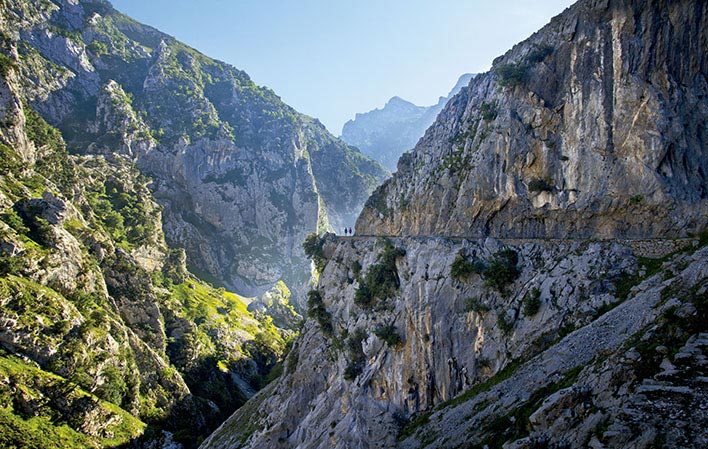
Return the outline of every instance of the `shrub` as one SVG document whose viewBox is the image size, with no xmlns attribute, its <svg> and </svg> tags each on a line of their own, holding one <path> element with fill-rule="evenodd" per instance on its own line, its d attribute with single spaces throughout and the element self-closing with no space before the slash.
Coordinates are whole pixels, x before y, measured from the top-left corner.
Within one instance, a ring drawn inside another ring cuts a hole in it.
<svg viewBox="0 0 708 449">
<path fill-rule="evenodd" d="M 518 260 L 518 254 L 514 251 L 510 249 L 506 249 L 495 254 L 495 258 L 491 261 L 488 267 L 483 274 L 487 286 L 494 288 L 503 293 L 507 285 L 517 279 L 520 273 L 517 268 Z"/>
<path fill-rule="evenodd" d="M 24 268 L 24 264 L 23 259 L 19 256 L 0 256 L 0 277 L 9 274 L 18 274 L 18 272 Z"/>
<path fill-rule="evenodd" d="M 643 195 L 639 194 L 632 196 L 629 200 L 629 204 L 633 206 L 634 206 L 638 205 L 642 203 L 644 199 Z"/>
<path fill-rule="evenodd" d="M 544 60 L 548 56 L 553 53 L 554 49 L 551 45 L 542 45 L 540 46 L 536 46 L 533 50 L 529 52 L 525 58 L 525 61 L 529 64 L 535 64 L 540 62 Z"/>
<path fill-rule="evenodd" d="M 503 87 L 512 87 L 524 84 L 528 78 L 528 74 L 529 66 L 524 63 L 508 63 L 496 67 L 495 72 L 497 76 L 498 84 Z"/>
<path fill-rule="evenodd" d="M 472 297 L 470 297 L 465 300 L 465 312 L 471 312 L 484 313 L 490 310 L 489 306 L 485 305 L 479 299 Z"/>
<path fill-rule="evenodd" d="M 11 69 L 17 69 L 17 63 L 11 58 L 4 54 L 0 53 L 0 76 L 6 77 Z"/>
<path fill-rule="evenodd" d="M 514 324 L 513 320 L 507 320 L 506 316 L 502 314 L 499 314 L 497 324 L 502 333 L 506 335 L 510 333 L 514 326 Z"/>
<path fill-rule="evenodd" d="M 537 288 L 533 288 L 525 297 L 523 302 L 524 306 L 523 310 L 525 315 L 530 317 L 536 315 L 540 309 L 541 305 L 541 292 Z"/>
<path fill-rule="evenodd" d="M 349 362 L 344 372 L 344 378 L 349 381 L 354 380 L 363 370 L 365 359 L 365 355 L 362 346 L 362 341 L 367 338 L 366 332 L 362 329 L 357 329 L 346 339 L 346 347 L 349 359 Z"/>
<path fill-rule="evenodd" d="M 361 273 L 362 267 L 361 263 L 358 261 L 354 261 L 351 267 L 354 277 L 358 279 L 359 278 Z"/>
<path fill-rule="evenodd" d="M 483 102 L 480 106 L 480 110 L 482 117 L 485 121 L 491 121 L 495 119 L 498 115 L 497 102 L 493 101 L 494 102 Z"/>
<path fill-rule="evenodd" d="M 333 331 L 332 318 L 330 313 L 329 313 L 324 305 L 321 295 L 318 290 L 310 290 L 308 293 L 308 298 L 307 302 L 308 308 L 308 315 L 316 320 L 324 335 L 328 336 L 332 335 Z"/>
<path fill-rule="evenodd" d="M 400 287 L 400 281 L 396 266 L 396 259 L 405 255 L 405 250 L 394 247 L 389 240 L 385 240 L 383 250 L 379 257 L 379 262 L 370 267 L 355 294 L 354 300 L 356 304 L 363 308 L 370 308 L 374 306 L 377 299 L 381 300 L 385 300 L 394 296 Z"/>
<path fill-rule="evenodd" d="M 303 248 L 307 257 L 308 257 L 313 261 L 318 272 L 322 272 L 327 264 L 327 260 L 324 256 L 323 250 L 324 240 L 316 233 L 312 233 L 306 237 L 303 243 Z"/>
<path fill-rule="evenodd" d="M 0 214 L 0 219 L 6 224 L 13 229 L 20 235 L 26 235 L 30 232 L 23 220 L 17 213 L 14 209 L 9 209 L 1 215 Z"/>
<path fill-rule="evenodd" d="M 402 339 L 398 332 L 397 328 L 395 326 L 388 324 L 390 325 L 383 325 L 378 327 L 373 331 L 376 336 L 387 344 L 388 346 L 393 347 L 400 345 L 402 343 Z"/>
<path fill-rule="evenodd" d="M 94 40 L 88 45 L 88 49 L 95 55 L 99 57 L 103 55 L 108 53 L 108 48 L 106 44 L 100 41 Z"/>
<path fill-rule="evenodd" d="M 479 260 L 471 261 L 467 261 L 464 249 L 461 249 L 453 262 L 451 266 L 451 276 L 454 278 L 459 280 L 472 274 L 483 274 L 486 270 L 486 266 L 483 261 Z"/>
<path fill-rule="evenodd" d="M 549 179 L 534 178 L 529 182 L 528 187 L 529 192 L 553 192 L 554 188 Z"/>
</svg>

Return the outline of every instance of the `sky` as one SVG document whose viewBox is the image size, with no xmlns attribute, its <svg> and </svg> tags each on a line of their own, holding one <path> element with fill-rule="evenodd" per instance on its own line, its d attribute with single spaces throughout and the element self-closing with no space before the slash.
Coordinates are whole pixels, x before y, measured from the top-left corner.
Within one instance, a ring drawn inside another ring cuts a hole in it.
<svg viewBox="0 0 708 449">
<path fill-rule="evenodd" d="M 176 0 L 112 0 L 113 6 L 135 19 L 166 32 L 211 57 L 228 63 L 247 72 L 256 84 L 270 87 L 287 103 L 299 111 L 319 119 L 335 135 L 340 135 L 343 124 L 357 113 L 382 107 L 391 96 L 398 96 L 421 106 L 437 103 L 438 97 L 447 95 L 461 74 L 488 71 L 493 60 L 546 24 L 553 17 L 572 4 L 572 0 Z"/>
</svg>

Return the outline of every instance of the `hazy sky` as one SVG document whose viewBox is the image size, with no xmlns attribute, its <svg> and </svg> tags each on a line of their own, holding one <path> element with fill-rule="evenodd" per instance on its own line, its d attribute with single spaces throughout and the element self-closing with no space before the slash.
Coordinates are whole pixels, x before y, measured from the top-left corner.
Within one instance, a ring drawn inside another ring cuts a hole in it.
<svg viewBox="0 0 708 449">
<path fill-rule="evenodd" d="M 286 102 L 301 112 L 319 118 L 333 134 L 340 135 L 343 123 L 358 113 L 381 107 L 394 94 L 420 105 L 436 104 L 438 96 L 446 95 L 461 74 L 487 71 L 494 59 L 541 27 L 571 4 L 573 0 L 193 0 L 111 0 L 116 8 L 138 20 L 174 36 L 209 56 L 229 63 L 247 72 L 257 84 L 269 86 Z"/>
</svg>

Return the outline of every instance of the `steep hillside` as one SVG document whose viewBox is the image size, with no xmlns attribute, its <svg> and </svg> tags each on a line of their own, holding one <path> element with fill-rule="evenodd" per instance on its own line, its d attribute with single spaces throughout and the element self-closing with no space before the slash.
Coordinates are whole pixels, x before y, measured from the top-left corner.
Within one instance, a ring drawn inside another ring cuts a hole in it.
<svg viewBox="0 0 708 449">
<path fill-rule="evenodd" d="M 708 325 L 708 251 L 706 233 L 706 93 L 708 74 L 708 4 L 690 1 L 582 0 L 496 62 L 491 73 L 478 76 L 449 103 L 415 149 L 401 160 L 398 173 L 373 194 L 358 221 L 356 238 L 339 238 L 330 234 L 306 246 L 321 271 L 317 287 L 308 295 L 310 317 L 286 361 L 284 376 L 255 396 L 207 439 L 202 448 L 571 448 L 702 448 L 708 440 L 705 385 Z"/>
<path fill-rule="evenodd" d="M 398 159 L 406 151 L 412 149 L 435 119 L 446 103 L 464 87 L 468 85 L 474 74 L 464 74 L 458 80 L 456 84 L 446 97 L 440 97 L 437 104 L 425 107 L 415 105 L 399 97 L 392 97 L 382 109 L 377 109 L 364 113 L 357 113 L 355 119 L 348 121 L 343 127 L 341 139 L 358 148 L 366 155 L 380 162 L 391 172 L 396 172 Z"/>
<path fill-rule="evenodd" d="M 122 154 L 153 180 L 150 188 L 163 209 L 164 229 L 168 242 L 186 248 L 189 265 L 216 281 L 248 294 L 262 294 L 282 279 L 297 293 L 304 288 L 310 273 L 299 243 L 313 230 L 351 226 L 367 196 L 387 173 L 379 165 L 327 133 L 319 122 L 298 113 L 281 101 L 270 89 L 256 86 L 246 73 L 203 55 L 159 31 L 136 22 L 114 10 L 107 1 L 99 0 L 29 2 L 25 0 L 10 0 L 4 3 L 2 28 L 7 54 L 17 62 L 26 100 L 49 122 L 63 133 L 72 154 Z"/>
<path fill-rule="evenodd" d="M 268 374 L 283 354 L 292 332 L 276 328 L 263 312 L 249 311 L 251 300 L 208 286 L 186 272 L 184 251 L 167 247 L 161 227 L 161 212 L 148 188 L 149 181 L 123 156 L 69 156 L 60 133 L 45 122 L 23 99 L 18 64 L 4 57 L 0 87 L 0 148 L 2 152 L 0 176 L 0 339 L 0 447 L 113 447 L 133 441 L 137 448 L 168 440 L 191 448 L 263 385 Z M 270 305 L 280 303 L 281 312 L 297 316 L 287 304 L 287 290 L 271 293 Z M 294 328 L 293 322 L 280 326 Z"/>
<path fill-rule="evenodd" d="M 583 1 L 496 61 L 491 72 L 476 77 L 467 89 L 451 100 L 416 148 L 402 158 L 398 173 L 373 194 L 357 223 L 358 234 L 486 236 L 509 237 L 619 237 L 684 236 L 705 227 L 708 214 L 708 104 L 704 101 L 708 92 L 708 32 L 705 2 Z"/>
</svg>

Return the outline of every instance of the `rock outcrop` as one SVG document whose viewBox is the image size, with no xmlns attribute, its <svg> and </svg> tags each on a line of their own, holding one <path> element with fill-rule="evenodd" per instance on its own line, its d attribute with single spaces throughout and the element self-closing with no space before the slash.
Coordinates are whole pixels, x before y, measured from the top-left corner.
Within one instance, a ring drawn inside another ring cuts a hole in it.
<svg viewBox="0 0 708 449">
<path fill-rule="evenodd" d="M 357 113 L 354 119 L 346 122 L 342 130 L 341 139 L 358 148 L 366 155 L 379 162 L 391 172 L 395 172 L 398 159 L 404 152 L 413 148 L 449 100 L 468 84 L 475 75 L 471 74 L 464 74 L 458 80 L 456 84 L 446 97 L 440 97 L 437 104 L 429 106 L 418 106 L 397 96 L 391 98 L 382 109 L 377 109 L 364 113 Z"/>
<path fill-rule="evenodd" d="M 496 60 L 491 72 L 478 76 L 448 104 L 414 150 L 400 158 L 397 174 L 372 195 L 356 225 L 358 235 L 440 235 L 515 237 L 664 237 L 688 235 L 706 227 L 707 181 L 706 133 L 708 108 L 704 100 L 708 92 L 707 11 L 705 2 L 646 2 L 628 1 L 582 1 L 552 20 L 550 24 Z"/>
</svg>

